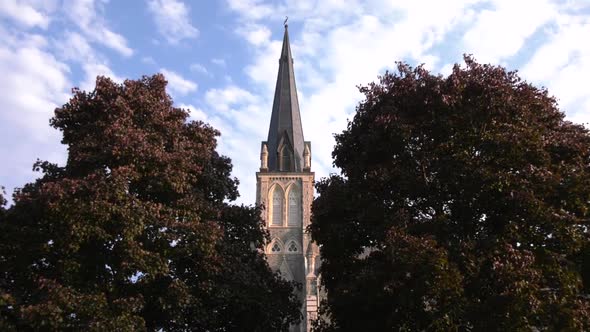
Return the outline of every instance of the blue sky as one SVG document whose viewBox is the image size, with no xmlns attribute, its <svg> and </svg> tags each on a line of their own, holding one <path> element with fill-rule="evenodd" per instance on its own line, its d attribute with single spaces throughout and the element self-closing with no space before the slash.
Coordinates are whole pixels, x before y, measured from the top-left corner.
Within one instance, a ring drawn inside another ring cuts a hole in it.
<svg viewBox="0 0 590 332">
<path fill-rule="evenodd" d="M 581 123 L 590 123 L 590 89 L 587 81 L 590 76 L 590 0 L 461 0 L 369 1 L 309 0 L 287 1 L 227 0 L 209 1 L 153 0 L 0 0 L 0 182 L 8 193 L 39 176 L 30 169 L 36 158 L 64 164 L 67 150 L 60 143 L 60 133 L 47 125 L 53 110 L 67 101 L 73 86 L 92 90 L 96 75 L 107 75 L 118 81 L 163 72 L 169 81 L 168 90 L 176 105 L 190 110 L 192 118 L 206 121 L 221 131 L 219 150 L 233 160 L 234 174 L 241 180 L 239 203 L 253 204 L 255 197 L 255 172 L 259 166 L 259 146 L 267 135 L 285 15 L 289 15 L 289 26 L 305 139 L 312 141 L 312 168 L 318 178 L 333 172 L 331 157 L 333 134 L 343 130 L 361 97 L 355 86 L 370 82 L 400 59 L 415 65 L 423 63 L 434 72 L 448 74 L 453 63 L 461 61 L 463 53 L 472 53 L 479 62 L 498 64 L 520 71 L 522 77 L 538 85 L 546 86 L 559 100 L 561 108 L 570 120 Z"/>
</svg>

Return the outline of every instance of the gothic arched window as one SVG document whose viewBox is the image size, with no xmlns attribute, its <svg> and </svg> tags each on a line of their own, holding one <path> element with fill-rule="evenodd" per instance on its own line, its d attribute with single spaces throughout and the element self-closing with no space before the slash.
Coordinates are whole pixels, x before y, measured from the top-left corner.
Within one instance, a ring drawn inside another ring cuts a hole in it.
<svg viewBox="0 0 590 332">
<path fill-rule="evenodd" d="M 288 226 L 296 226 L 300 224 L 301 218 L 301 196 L 299 188 L 293 185 L 289 192 L 288 203 L 289 201 L 288 210 Z"/>
<path fill-rule="evenodd" d="M 278 242 L 276 241 L 275 241 L 272 246 L 271 248 L 271 252 L 273 253 L 277 253 L 281 252 L 281 248 Z"/>
<path fill-rule="evenodd" d="M 288 253 L 295 254 L 300 252 L 300 250 L 298 246 L 295 241 L 293 241 L 293 240 L 289 242 L 286 248 L 287 252 Z"/>
<path fill-rule="evenodd" d="M 283 211 L 283 203 L 284 197 L 283 192 L 280 187 L 276 186 L 272 193 L 272 208 L 271 221 L 270 225 L 275 226 L 283 226 L 283 217 L 282 219 Z"/>
</svg>

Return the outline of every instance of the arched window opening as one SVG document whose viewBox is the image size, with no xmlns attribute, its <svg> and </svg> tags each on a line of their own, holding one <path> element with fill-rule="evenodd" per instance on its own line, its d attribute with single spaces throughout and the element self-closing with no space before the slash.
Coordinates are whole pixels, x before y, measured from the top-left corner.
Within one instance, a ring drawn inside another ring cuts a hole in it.
<svg viewBox="0 0 590 332">
<path fill-rule="evenodd" d="M 276 241 L 275 241 L 272 246 L 271 248 L 271 252 L 273 253 L 277 253 L 281 252 L 281 248 L 278 242 Z"/>
<path fill-rule="evenodd" d="M 293 170 L 292 165 L 292 160 L 291 156 L 292 154 L 291 150 L 288 145 L 285 144 L 281 149 L 280 154 L 280 169 L 283 171 L 289 171 Z"/>
<path fill-rule="evenodd" d="M 289 253 L 297 253 L 299 250 L 295 242 L 293 241 L 292 240 L 289 244 L 287 249 Z"/>
<path fill-rule="evenodd" d="M 273 191 L 272 198 L 272 215 L 271 219 L 272 219 L 270 224 L 273 226 L 282 226 L 283 224 L 282 216 L 283 204 L 283 191 L 279 187 L 275 187 Z"/>
<path fill-rule="evenodd" d="M 289 226 L 295 226 L 300 225 L 301 221 L 301 207 L 302 209 L 301 200 L 301 195 L 299 189 L 300 188 L 293 186 L 289 192 L 289 196 L 288 198 L 289 202 L 288 223 Z"/>
</svg>

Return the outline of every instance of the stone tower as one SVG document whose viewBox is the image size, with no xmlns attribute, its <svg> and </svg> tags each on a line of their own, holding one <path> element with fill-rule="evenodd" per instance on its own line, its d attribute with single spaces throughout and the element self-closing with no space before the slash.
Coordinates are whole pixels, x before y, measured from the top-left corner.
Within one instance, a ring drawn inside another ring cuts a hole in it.
<svg viewBox="0 0 590 332">
<path fill-rule="evenodd" d="M 256 173 L 257 181 L 257 202 L 265 207 L 262 217 L 270 234 L 271 238 L 265 249 L 269 265 L 286 279 L 298 282 L 303 286 L 299 295 L 303 304 L 302 311 L 304 319 L 300 325 L 291 327 L 291 331 L 309 331 L 309 321 L 317 316 L 318 299 L 317 292 L 318 286 L 319 250 L 305 230 L 310 222 L 313 193 L 314 174 L 311 170 L 311 143 L 304 140 L 293 67 L 293 61 L 289 42 L 288 27 L 285 23 L 285 28 L 268 137 L 261 145 L 261 162 L 260 171 Z"/>
</svg>

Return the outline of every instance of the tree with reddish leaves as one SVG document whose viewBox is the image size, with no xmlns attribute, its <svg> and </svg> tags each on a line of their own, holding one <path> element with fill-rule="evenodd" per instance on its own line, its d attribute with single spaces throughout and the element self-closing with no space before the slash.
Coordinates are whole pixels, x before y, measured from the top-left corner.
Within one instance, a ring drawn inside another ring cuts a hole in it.
<svg viewBox="0 0 590 332">
<path fill-rule="evenodd" d="M 293 295 L 293 286 L 271 272 L 261 251 L 266 235 L 257 208 L 231 206 L 226 203 L 237 198 L 237 180 L 230 176 L 232 166 L 230 160 L 216 153 L 216 130 L 200 121 L 188 121 L 188 111 L 174 107 L 165 90 L 166 82 L 162 74 L 117 84 L 100 76 L 92 93 L 75 89 L 69 102 L 56 110 L 50 124 L 63 132 L 63 144 L 68 145 L 68 160 L 64 167 L 46 162 L 37 162 L 34 168 L 44 173 L 40 179 L 25 186 L 14 195 L 14 203 L 0 219 L 1 327 L 5 330 L 78 330 L 111 331 L 163 330 L 168 331 L 251 331 L 286 330 L 291 323 L 298 321 L 300 304 Z"/>
<path fill-rule="evenodd" d="M 590 329 L 589 221 L 590 217 L 590 133 L 582 126 L 566 121 L 555 100 L 546 91 L 521 80 L 517 74 L 496 66 L 478 64 L 472 57 L 465 57 L 465 66 L 455 65 L 449 77 L 433 75 L 421 66 L 414 68 L 400 63 L 396 72 L 385 74 L 379 81 L 359 89 L 365 96 L 345 131 L 337 135 L 333 157 L 342 174 L 320 180 L 317 186 L 319 196 L 313 203 L 312 237 L 321 247 L 323 262 L 321 267 L 322 283 L 327 293 L 324 309 L 325 320 L 317 322 L 318 331 L 529 331 L 533 330 L 578 331 Z"/>
</svg>

